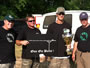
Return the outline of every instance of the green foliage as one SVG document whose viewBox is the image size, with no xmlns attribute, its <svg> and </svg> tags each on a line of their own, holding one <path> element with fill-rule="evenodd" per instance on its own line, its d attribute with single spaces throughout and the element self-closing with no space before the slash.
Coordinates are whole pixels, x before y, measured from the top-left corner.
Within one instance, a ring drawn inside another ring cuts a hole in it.
<svg viewBox="0 0 90 68">
<path fill-rule="evenodd" d="M 66 9 L 71 10 L 90 10 L 90 6 L 89 8 L 90 4 L 90 2 L 89 4 L 90 0 L 67 0 L 66 2 L 65 0 L 64 7 L 65 5 Z"/>
<path fill-rule="evenodd" d="M 24 7 L 25 9 L 26 1 L 27 0 L 21 0 L 17 1 L 15 5 L 16 9 L 18 9 L 18 11 L 22 11 L 23 9 Z"/>
<path fill-rule="evenodd" d="M 90 10 L 90 6 L 89 8 L 90 4 L 90 2 L 89 4 L 90 0 L 0 0 L 0 19 L 3 20 L 4 16 L 8 14 L 10 14 L 16 17 L 17 18 L 23 18 L 28 14 L 42 14 L 50 12 L 52 12 L 56 11 L 56 8 L 60 6 L 66 7 L 64 8 L 67 10 Z"/>
</svg>

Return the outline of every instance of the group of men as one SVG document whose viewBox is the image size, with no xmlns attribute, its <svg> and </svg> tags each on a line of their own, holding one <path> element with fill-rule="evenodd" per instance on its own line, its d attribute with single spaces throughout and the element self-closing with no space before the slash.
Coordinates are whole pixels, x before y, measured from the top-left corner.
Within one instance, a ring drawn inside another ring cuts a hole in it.
<svg viewBox="0 0 90 68">
<path fill-rule="evenodd" d="M 39 62 L 40 64 L 39 59 L 40 59 L 38 55 L 38 57 L 28 57 L 27 48 L 28 50 L 28 44 L 30 45 L 34 45 L 29 41 L 27 40 L 31 39 L 29 38 L 37 34 L 41 34 L 40 30 L 34 27 L 35 23 L 35 19 L 34 16 L 27 16 L 25 21 L 26 21 L 27 26 L 23 27 L 23 29 L 18 32 L 20 33 L 16 33 L 16 32 L 13 28 L 15 20 L 14 19 L 11 15 L 7 15 L 9 16 L 5 16 L 4 23 L 5 24 L 1 27 L 0 28 L 0 68 L 15 68 L 15 60 L 16 62 L 15 55 L 15 44 L 23 46 L 22 47 L 22 68 L 43 68 L 45 67 L 40 67 Z M 62 39 L 62 34 L 64 33 L 63 29 L 66 28 L 64 29 L 69 29 L 71 34 L 71 27 L 68 23 L 64 21 L 65 11 L 66 10 L 62 7 L 58 7 L 56 11 L 56 17 L 57 17 L 56 21 L 49 25 L 47 32 L 47 35 L 52 36 L 52 38 L 56 40 L 57 42 L 56 46 L 58 46 L 58 51 L 57 56 L 50 56 L 51 58 L 50 64 L 44 68 L 70 68 L 69 56 L 67 55 L 66 51 L 67 47 L 65 46 L 66 44 L 63 38 Z M 72 54 L 72 60 L 75 61 L 75 58 L 76 56 L 77 68 L 88 68 L 90 67 L 89 63 L 90 51 L 89 47 L 90 49 L 89 43 L 90 45 L 89 39 L 90 41 L 90 26 L 88 22 L 88 14 L 86 12 L 82 12 L 80 15 L 80 19 L 82 26 L 80 26 L 77 30 L 75 34 L 74 40 L 75 40 L 74 46 Z M 47 55 L 46 57 L 48 57 Z"/>
</svg>

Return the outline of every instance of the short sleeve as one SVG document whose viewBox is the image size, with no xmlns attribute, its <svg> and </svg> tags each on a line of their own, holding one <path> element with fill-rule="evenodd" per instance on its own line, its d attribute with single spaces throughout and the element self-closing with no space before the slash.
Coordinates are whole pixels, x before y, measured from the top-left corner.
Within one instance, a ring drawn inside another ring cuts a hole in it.
<svg viewBox="0 0 90 68">
<path fill-rule="evenodd" d="M 74 37 L 74 41 L 77 42 L 78 40 L 77 32 L 78 32 L 77 30 Z"/>
<path fill-rule="evenodd" d="M 20 32 L 19 30 L 16 40 L 25 40 L 25 33 L 22 29 Z"/>
</svg>

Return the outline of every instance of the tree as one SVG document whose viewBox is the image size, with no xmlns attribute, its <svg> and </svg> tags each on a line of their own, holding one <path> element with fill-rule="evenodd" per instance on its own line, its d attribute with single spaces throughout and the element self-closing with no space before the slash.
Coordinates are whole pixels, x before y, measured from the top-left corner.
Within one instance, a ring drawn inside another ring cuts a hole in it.
<svg viewBox="0 0 90 68">
<path fill-rule="evenodd" d="M 90 4 L 90 2 L 89 4 L 90 0 L 66 0 L 64 4 L 64 7 L 65 5 L 66 9 L 71 10 L 90 10 L 90 6 L 89 8 Z"/>
<path fill-rule="evenodd" d="M 90 4 L 90 2 L 89 4 L 90 0 L 0 0 L 0 16 L 1 14 L 0 19 L 3 19 L 5 15 L 10 14 L 17 18 L 23 18 L 28 14 L 42 14 L 50 12 L 52 12 L 56 11 L 56 8 L 60 6 L 64 7 L 66 10 L 90 10 L 90 6 L 89 8 Z"/>
</svg>

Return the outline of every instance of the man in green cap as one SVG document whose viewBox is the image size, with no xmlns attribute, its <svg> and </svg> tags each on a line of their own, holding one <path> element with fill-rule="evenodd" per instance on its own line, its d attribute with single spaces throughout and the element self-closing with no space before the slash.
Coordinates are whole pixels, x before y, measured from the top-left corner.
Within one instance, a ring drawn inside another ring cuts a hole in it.
<svg viewBox="0 0 90 68">
<path fill-rule="evenodd" d="M 0 68 L 14 68 L 16 58 L 15 60 L 15 45 L 16 35 L 17 35 L 15 31 L 13 31 L 15 30 L 11 28 L 14 26 L 14 19 L 11 15 L 7 15 L 6 17 L 5 15 L 4 24 L 1 28 L 0 26 Z"/>
</svg>

